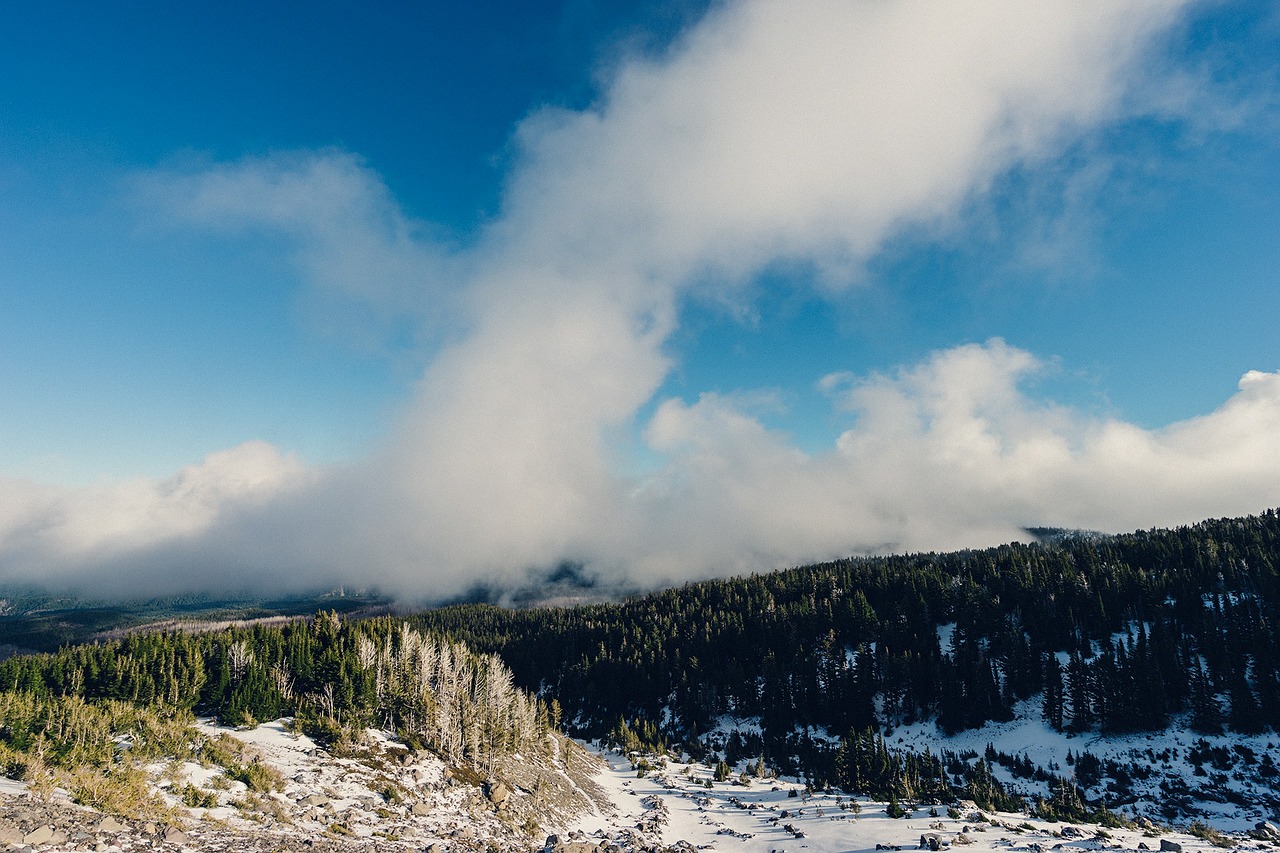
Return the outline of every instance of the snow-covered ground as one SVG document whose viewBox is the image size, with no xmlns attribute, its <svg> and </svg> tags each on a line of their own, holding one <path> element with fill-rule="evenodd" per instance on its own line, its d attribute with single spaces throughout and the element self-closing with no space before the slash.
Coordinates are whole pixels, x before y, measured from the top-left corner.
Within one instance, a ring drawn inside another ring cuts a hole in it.
<svg viewBox="0 0 1280 853">
<path fill-rule="evenodd" d="M 637 776 L 630 759 L 617 753 L 607 754 L 608 768 L 598 779 L 618 809 L 612 818 L 584 817 L 574 828 L 591 840 L 617 839 L 630 833 L 671 846 L 683 841 L 695 848 L 730 853 L 844 853 L 882 849 L 917 849 L 923 837 L 934 835 L 942 846 L 973 853 L 1009 851 L 1161 850 L 1161 840 L 1180 845 L 1184 853 L 1215 849 L 1208 841 L 1182 833 L 1156 831 L 1156 827 L 1104 830 L 1095 826 L 1045 822 L 1020 814 L 980 813 L 971 803 L 960 809 L 960 818 L 950 818 L 942 806 L 935 817 L 925 807 L 902 819 L 890 818 L 885 804 L 833 794 L 806 795 L 800 783 L 754 779 L 747 786 L 731 781 L 704 787 L 712 772 L 708 767 L 668 762 L 665 768 Z M 1270 843 L 1235 837 L 1233 846 L 1239 849 L 1271 847 Z"/>
<path fill-rule="evenodd" d="M 921 751 L 927 747 L 936 755 L 941 749 L 985 755 L 988 745 L 1009 756 L 1025 756 L 1033 764 L 1068 778 L 1077 775 L 1078 757 L 1082 752 L 1125 769 L 1129 778 L 1123 787 L 1103 771 L 1100 783 L 1087 792 L 1093 800 L 1108 792 L 1109 804 L 1132 802 L 1117 807 L 1122 812 L 1161 818 L 1162 812 L 1179 803 L 1181 813 L 1163 818 L 1182 825 L 1198 818 L 1220 829 L 1241 832 L 1251 829 L 1260 821 L 1280 822 L 1280 740 L 1273 735 L 1245 736 L 1206 736 L 1189 730 L 1183 721 L 1175 720 L 1166 731 L 1125 736 L 1071 735 L 1055 731 L 1043 722 L 1036 699 L 1019 705 L 1015 721 L 995 723 L 948 737 L 942 735 L 931 721 L 896 728 L 886 740 L 889 747 Z M 1016 776 L 1006 767 L 994 763 L 994 774 L 1010 787 L 1031 795 L 1048 795 L 1047 784 Z M 1149 768 L 1150 776 L 1140 778 Z"/>
<path fill-rule="evenodd" d="M 449 767 L 434 755 L 411 750 L 385 733 L 370 732 L 356 753 L 336 757 L 279 721 L 246 730 L 228 730 L 204 722 L 200 727 L 207 736 L 229 735 L 246 746 L 240 761 L 257 761 L 279 774 L 280 790 L 254 792 L 219 768 L 163 761 L 147 767 L 153 785 L 179 817 L 169 827 L 133 822 L 107 832 L 101 817 L 62 827 L 66 836 L 82 835 L 106 850 L 176 849 L 271 850 L 424 850 L 442 853 L 540 850 L 552 835 L 549 853 L 646 853 L 703 850 L 727 853 L 847 853 L 885 849 L 918 849 L 922 841 L 966 853 L 1122 851 L 1162 850 L 1162 845 L 1180 845 L 1181 853 L 1208 853 L 1211 841 L 1144 823 L 1123 830 L 1047 822 L 1019 814 L 981 814 L 973 804 L 961 804 L 955 817 L 944 807 L 920 807 L 903 819 L 890 818 L 883 803 L 831 793 L 809 793 L 799 781 L 772 779 L 714 782 L 711 767 L 650 757 L 639 772 L 630 757 L 557 739 L 552 754 L 535 762 L 516 759 L 486 778 Z M 980 752 L 988 741 L 1005 752 L 1046 734 L 1024 725 L 966 735 Z M 1279 831 L 1269 839 L 1236 834 L 1224 843 L 1239 850 L 1280 847 Z M 17 782 L 0 789 L 0 804 L 17 816 L 24 786 Z M 894 745 L 916 745 L 915 738 L 937 737 L 924 729 L 900 728 L 893 736 Z M 1076 751 L 1087 745 L 1083 739 L 1061 739 Z M 1051 737 L 1036 748 L 1051 750 L 1058 744 Z M 1031 756 L 1048 761 L 1048 751 Z"/>
</svg>

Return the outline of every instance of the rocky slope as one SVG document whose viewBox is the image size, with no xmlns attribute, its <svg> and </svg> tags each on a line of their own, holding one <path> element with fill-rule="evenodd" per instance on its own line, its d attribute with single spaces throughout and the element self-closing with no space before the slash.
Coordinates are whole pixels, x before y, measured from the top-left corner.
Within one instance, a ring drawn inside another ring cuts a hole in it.
<svg viewBox="0 0 1280 853">
<path fill-rule="evenodd" d="M 447 766 L 431 754 L 415 751 L 379 732 L 369 732 L 359 744 L 335 755 L 278 722 L 232 733 L 256 758 L 253 772 L 235 780 L 223 770 L 193 763 L 161 762 L 145 765 L 150 785 L 168 807 L 164 819 L 136 820 L 106 815 L 72 803 L 62 790 L 45 790 L 7 781 L 0 785 L 0 845 L 35 850 L 128 851 L 326 851 L 417 850 L 432 853 L 490 853 L 544 850 L 548 853 L 678 853 L 705 850 L 729 853 L 842 853 L 855 850 L 965 849 L 966 853 L 1081 853 L 1087 851 L 1206 853 L 1216 847 L 1265 850 L 1280 846 L 1280 834 L 1264 823 L 1250 834 L 1222 835 L 1202 826 L 1181 833 L 1147 823 L 1119 828 L 1054 824 L 1017 815 L 983 813 L 968 803 L 953 811 L 918 807 L 899 820 L 888 817 L 884 804 L 808 790 L 797 780 L 757 779 L 713 783 L 710 768 L 658 759 L 638 771 L 628 756 L 596 753 L 560 738 L 550 759 L 535 762 L 516 757 L 483 773 Z"/>
</svg>

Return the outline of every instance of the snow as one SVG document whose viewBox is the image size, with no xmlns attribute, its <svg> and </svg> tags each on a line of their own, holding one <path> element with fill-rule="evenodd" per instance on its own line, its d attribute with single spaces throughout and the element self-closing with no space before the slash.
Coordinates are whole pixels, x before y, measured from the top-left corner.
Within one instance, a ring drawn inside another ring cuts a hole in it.
<svg viewBox="0 0 1280 853">
<path fill-rule="evenodd" d="M 228 730 L 206 721 L 197 726 L 208 735 L 228 734 L 246 746 L 244 761 L 256 759 L 280 772 L 284 790 L 259 795 L 226 778 L 223 770 L 192 763 L 157 762 L 147 767 L 154 789 L 189 818 L 187 828 L 209 842 L 235 832 L 284 833 L 294 837 L 342 837 L 378 849 L 423 849 L 433 844 L 532 853 L 549 834 L 597 845 L 617 844 L 625 853 L 661 846 L 721 853 L 846 853 L 884 849 L 917 849 L 923 836 L 934 834 L 943 846 L 967 853 L 1028 853 L 1158 849 L 1162 838 L 1182 844 L 1183 853 L 1208 853 L 1215 848 L 1207 840 L 1151 826 L 1104 830 L 1086 824 L 1070 827 L 1017 814 L 980 813 L 972 803 L 962 805 L 955 818 L 943 807 L 918 806 L 904 819 L 890 818 L 883 803 L 832 792 L 811 792 L 798 782 L 770 778 L 738 780 L 747 763 L 734 768 L 730 781 L 714 782 L 712 767 L 648 755 L 643 773 L 621 752 L 592 749 L 595 759 L 557 739 L 547 767 L 560 770 L 577 806 L 540 814 L 533 830 L 523 830 L 513 811 L 500 811 L 477 786 L 449 776 L 445 764 L 431 754 L 411 751 L 387 732 L 368 731 L 357 756 L 334 756 L 280 720 L 250 729 Z M 1171 753 L 1165 777 L 1195 782 L 1186 757 L 1200 737 L 1176 727 L 1168 736 L 1141 736 L 1105 741 L 1095 737 L 1072 737 L 1048 730 L 1027 707 L 1018 721 L 942 738 L 930 723 L 898 728 L 888 739 L 890 747 L 984 752 L 988 743 L 999 751 L 1062 767 L 1067 750 L 1125 758 L 1136 752 Z M 1203 813 L 1213 827 L 1240 832 L 1271 816 L 1225 803 L 1204 802 Z M 1212 745 L 1245 745 L 1260 757 L 1277 749 L 1263 738 L 1232 738 L 1206 739 Z M 180 800 L 189 784 L 217 801 L 211 808 L 185 808 Z M 1205 784 L 1245 789 L 1251 780 L 1242 772 L 1221 779 L 1205 777 Z M 507 775 L 510 803 L 532 804 L 531 793 Z M 724 718 L 719 730 L 751 730 L 752 720 Z M 1262 849 L 1273 845 L 1237 835 L 1232 841 L 1235 847 Z M 25 785 L 0 779 L 0 793 L 21 795 Z M 996 774 L 1025 790 L 1028 784 L 997 765 Z M 393 797 L 383 796 L 390 786 L 399 792 Z"/>
<path fill-rule="evenodd" d="M 988 725 L 945 737 L 931 721 L 895 728 L 886 740 L 888 747 L 920 751 L 927 747 L 936 754 L 943 749 L 958 753 L 970 751 L 982 756 L 989 745 L 1010 756 L 1026 756 L 1033 764 L 1070 779 L 1074 769 L 1067 762 L 1068 752 L 1076 756 L 1084 752 L 1125 765 L 1135 761 L 1154 770 L 1149 779 L 1133 779 L 1131 788 L 1140 801 L 1119 811 L 1158 816 L 1160 807 L 1170 799 L 1160 783 L 1185 784 L 1191 788 L 1191 811 L 1220 830 L 1241 832 L 1251 829 L 1259 820 L 1277 821 L 1277 812 L 1260 805 L 1268 799 L 1280 803 L 1273 790 L 1258 774 L 1257 765 L 1267 754 L 1280 767 L 1280 751 L 1273 736 L 1207 736 L 1191 731 L 1184 720 L 1175 720 L 1165 732 L 1102 737 L 1096 733 L 1074 735 L 1055 731 L 1042 720 L 1039 698 L 1018 703 L 1013 721 Z M 1207 761 L 1199 774 L 1190 758 L 1198 742 L 1227 751 L 1233 763 L 1229 769 L 1216 769 Z M 1047 785 L 1027 779 L 1015 779 L 1008 769 L 996 764 L 993 773 L 1004 783 L 1026 794 L 1047 796 Z M 1246 762 L 1237 747 L 1253 751 L 1255 763 Z M 1249 806 L 1225 801 L 1225 796 L 1249 801 Z"/>
<path fill-rule="evenodd" d="M 937 626 L 937 636 L 940 650 L 943 655 L 950 655 L 953 650 L 953 641 L 957 623 L 951 622 L 943 624 Z"/>
<path fill-rule="evenodd" d="M 882 803 L 830 793 L 805 794 L 804 786 L 775 779 L 753 780 L 745 787 L 736 782 L 714 783 L 712 788 L 704 787 L 712 772 L 707 766 L 667 761 L 664 767 L 639 777 L 629 759 L 613 751 L 605 756 L 608 766 L 597 780 L 616 806 L 612 815 L 586 815 L 570 828 L 596 840 L 641 836 L 646 842 L 672 845 L 682 841 L 695 848 L 732 853 L 841 853 L 888 848 L 917 849 L 923 834 L 936 833 L 943 844 L 971 853 L 1042 850 L 1136 850 L 1160 848 L 1157 832 L 1138 829 L 1109 829 L 1099 835 L 1098 828 L 1080 824 L 1077 834 L 1063 824 L 1042 821 L 1020 814 L 981 814 L 970 803 L 957 818 L 948 817 L 944 807 L 934 817 L 925 806 L 904 819 L 892 819 Z M 1185 834 L 1171 833 L 1162 836 L 1181 844 L 1184 853 L 1213 850 L 1211 843 Z M 654 831 L 643 831 L 646 820 Z"/>
</svg>

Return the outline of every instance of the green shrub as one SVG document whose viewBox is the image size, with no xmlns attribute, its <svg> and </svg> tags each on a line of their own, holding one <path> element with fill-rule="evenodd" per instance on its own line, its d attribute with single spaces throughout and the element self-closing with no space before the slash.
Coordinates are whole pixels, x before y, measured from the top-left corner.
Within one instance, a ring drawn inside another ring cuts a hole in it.
<svg viewBox="0 0 1280 853">
<path fill-rule="evenodd" d="M 284 781 L 280 772 L 255 760 L 247 764 L 234 765 L 227 770 L 227 775 L 234 780 L 242 782 L 247 786 L 250 791 L 261 792 L 269 792 L 284 789 Z"/>
</svg>

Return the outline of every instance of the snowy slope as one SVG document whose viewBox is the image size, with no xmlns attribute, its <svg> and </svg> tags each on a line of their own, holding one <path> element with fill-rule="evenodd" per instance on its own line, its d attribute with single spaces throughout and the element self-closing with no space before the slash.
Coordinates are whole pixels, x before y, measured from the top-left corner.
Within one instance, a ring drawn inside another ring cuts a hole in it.
<svg viewBox="0 0 1280 853">
<path fill-rule="evenodd" d="M 1080 776 L 1078 756 L 1083 752 L 1098 758 L 1104 766 L 1098 783 L 1086 789 L 1092 800 L 1104 797 L 1120 811 L 1185 824 L 1198 819 L 1224 830 L 1239 831 L 1251 830 L 1258 821 L 1276 822 L 1280 815 L 1280 768 L 1280 744 L 1274 736 L 1206 736 L 1191 731 L 1179 719 L 1163 732 L 1104 738 L 1096 734 L 1074 736 L 1054 731 L 1041 720 L 1038 701 L 1032 700 L 1020 704 L 1015 721 L 994 723 L 949 737 L 942 735 L 931 721 L 900 727 L 886 739 L 890 746 L 918 750 L 986 753 L 989 745 L 1008 756 L 1026 756 L 1032 763 L 1066 777 Z M 994 762 L 995 776 L 1013 788 L 1034 795 L 1048 795 L 1045 783 L 1015 776 L 1008 768 Z M 1104 770 L 1108 760 L 1129 777 L 1125 785 Z"/>
<path fill-rule="evenodd" d="M 679 845 L 730 853 L 840 853 L 888 848 L 917 849 L 923 836 L 935 834 L 942 846 L 977 853 L 1006 851 L 1159 850 L 1163 841 L 1179 844 L 1185 853 L 1215 849 L 1208 841 L 1182 833 L 1159 832 L 1154 828 L 1113 829 L 1046 822 L 1015 814 L 981 814 L 970 803 L 957 818 L 948 817 L 944 808 L 936 818 L 923 808 L 903 820 L 888 817 L 884 803 L 820 793 L 806 797 L 802 784 L 776 780 L 752 781 L 748 786 L 727 782 L 704 787 L 712 772 L 706 766 L 671 763 L 638 779 L 630 760 L 615 752 L 607 756 L 609 767 L 598 779 L 619 807 L 613 819 L 586 818 L 574 827 L 594 842 L 639 839 L 648 844 Z M 1234 847 L 1270 847 L 1271 843 L 1236 837 Z"/>
<path fill-rule="evenodd" d="M 916 847 L 931 835 L 942 848 L 973 853 L 1161 849 L 1161 843 L 1179 845 L 1184 853 L 1206 853 L 1214 847 L 1208 840 L 1143 824 L 1123 829 L 1052 823 L 1012 814 L 984 814 L 965 803 L 953 816 L 923 807 L 901 819 L 890 818 L 883 803 L 831 793 L 808 793 L 800 782 L 772 779 L 711 783 L 711 768 L 649 757 L 655 769 L 638 772 L 629 757 L 560 740 L 554 757 L 538 766 L 518 758 L 486 777 L 446 765 L 433 755 L 411 750 L 385 733 L 370 731 L 358 751 L 336 757 L 279 721 L 247 730 L 229 730 L 202 723 L 205 733 L 226 733 L 245 744 L 261 764 L 280 775 L 277 790 L 254 792 L 216 768 L 164 762 L 147 766 L 152 784 L 174 810 L 171 822 L 161 825 L 127 821 L 115 825 L 60 797 L 62 816 L 51 818 L 48 800 L 39 801 L 18 782 L 0 789 L 0 800 L 14 843 L 47 829 L 100 850 L 417 850 L 432 853 L 490 853 L 547 849 L 547 853 L 650 853 L 701 850 L 735 853 L 842 853 Z M 1063 744 L 1079 749 L 1082 743 L 1024 726 L 967 734 L 973 744 L 991 739 L 1005 750 L 1037 738 L 1044 757 Z M 1223 842 L 1240 850 L 1280 847 L 1280 832 L 1266 840 L 1239 835 Z M 923 728 L 898 730 L 903 745 L 932 736 Z M 193 792 L 204 798 L 203 806 L 190 807 Z"/>
</svg>

